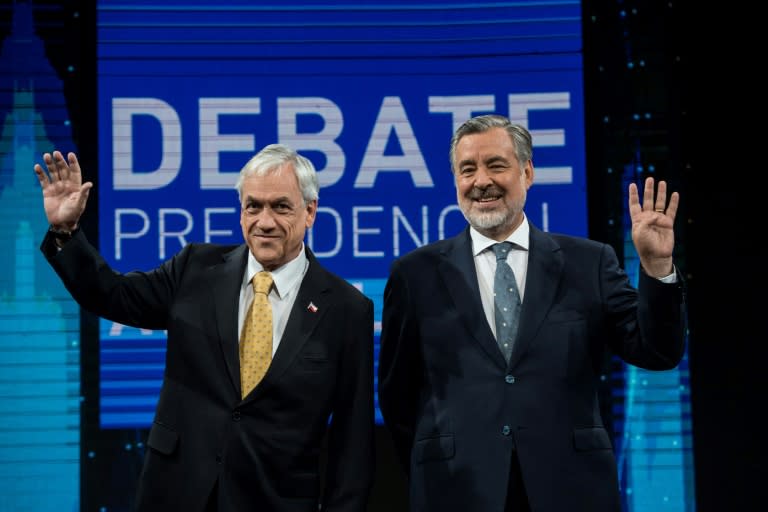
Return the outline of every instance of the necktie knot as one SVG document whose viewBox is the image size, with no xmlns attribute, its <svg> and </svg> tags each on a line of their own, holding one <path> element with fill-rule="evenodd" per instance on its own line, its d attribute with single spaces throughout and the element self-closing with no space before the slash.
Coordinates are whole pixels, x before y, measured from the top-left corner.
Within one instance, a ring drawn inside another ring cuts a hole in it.
<svg viewBox="0 0 768 512">
<path fill-rule="evenodd" d="M 271 273 L 264 271 L 259 272 L 253 277 L 252 282 L 253 287 L 256 294 L 262 293 L 263 294 L 268 295 L 268 294 L 273 283 L 273 279 Z"/>
<path fill-rule="evenodd" d="M 509 252 L 512 247 L 512 242 L 502 242 L 493 245 L 492 249 L 495 254 L 497 261 L 505 261 Z"/>
</svg>

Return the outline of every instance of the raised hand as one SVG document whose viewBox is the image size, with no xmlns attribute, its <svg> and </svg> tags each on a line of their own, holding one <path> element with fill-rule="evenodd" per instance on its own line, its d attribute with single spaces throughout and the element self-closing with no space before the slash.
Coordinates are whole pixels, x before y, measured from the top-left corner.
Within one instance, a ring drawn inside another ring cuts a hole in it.
<svg viewBox="0 0 768 512">
<path fill-rule="evenodd" d="M 643 268 L 647 274 L 656 277 L 662 277 L 671 274 L 673 269 L 674 232 L 673 228 L 679 202 L 679 195 L 676 191 L 671 194 L 667 205 L 667 183 L 660 180 L 654 198 L 654 179 L 649 177 L 645 180 L 642 203 L 639 197 L 637 185 L 632 182 L 629 186 L 629 209 L 632 225 L 631 230 L 632 238 Z"/>
<path fill-rule="evenodd" d="M 93 185 L 92 182 L 82 183 L 82 174 L 75 153 L 68 153 L 67 161 L 59 150 L 52 153 L 45 153 L 43 157 L 48 172 L 39 164 L 35 164 L 34 171 L 37 176 L 41 186 L 45 211 L 49 224 L 58 229 L 71 231 L 75 229 L 81 216 L 85 209 L 90 190 Z"/>
</svg>

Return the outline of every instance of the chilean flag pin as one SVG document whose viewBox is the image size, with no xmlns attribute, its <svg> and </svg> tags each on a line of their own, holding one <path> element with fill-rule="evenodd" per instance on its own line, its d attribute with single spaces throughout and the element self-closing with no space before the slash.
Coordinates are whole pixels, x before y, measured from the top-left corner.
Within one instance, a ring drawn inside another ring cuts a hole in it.
<svg viewBox="0 0 768 512">
<path fill-rule="evenodd" d="M 308 311 L 313 312 L 311 313 L 316 313 L 318 310 L 317 306 L 315 306 L 313 302 L 310 302 L 308 306 L 307 307 Z"/>
</svg>

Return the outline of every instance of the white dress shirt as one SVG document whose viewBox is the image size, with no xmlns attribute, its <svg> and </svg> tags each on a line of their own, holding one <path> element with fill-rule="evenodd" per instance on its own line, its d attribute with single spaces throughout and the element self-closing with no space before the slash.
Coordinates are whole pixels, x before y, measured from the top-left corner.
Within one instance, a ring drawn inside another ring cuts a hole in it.
<svg viewBox="0 0 768 512">
<path fill-rule="evenodd" d="M 290 312 L 296 299 L 301 282 L 308 269 L 308 261 L 302 244 L 301 250 L 296 258 L 271 272 L 273 279 L 273 286 L 268 295 L 268 299 L 272 307 L 273 321 L 273 337 L 272 352 L 274 356 L 285 329 Z M 242 330 L 246 315 L 254 296 L 253 288 L 251 281 L 254 275 L 264 269 L 249 250 L 247 267 L 241 287 L 239 299 L 238 324 L 238 334 Z"/>
<path fill-rule="evenodd" d="M 494 289 L 494 278 L 497 264 L 495 254 L 491 248 L 497 241 L 486 237 L 473 228 L 469 228 L 472 242 L 474 260 L 484 312 L 489 325 L 495 337 L 496 335 L 493 287 Z M 521 304 L 524 299 L 524 293 L 527 274 L 529 247 L 529 225 L 524 213 L 524 219 L 520 226 L 505 240 L 513 244 L 512 248 L 507 255 L 507 262 L 513 270 L 520 295 Z"/>
</svg>

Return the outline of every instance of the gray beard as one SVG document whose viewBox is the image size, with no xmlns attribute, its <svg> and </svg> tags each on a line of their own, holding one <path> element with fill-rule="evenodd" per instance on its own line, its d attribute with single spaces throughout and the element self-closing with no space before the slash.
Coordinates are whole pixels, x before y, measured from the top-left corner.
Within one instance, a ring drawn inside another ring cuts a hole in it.
<svg viewBox="0 0 768 512">
<path fill-rule="evenodd" d="M 482 230 L 491 230 L 500 227 L 505 224 L 513 213 L 508 211 L 490 212 L 478 213 L 480 212 L 466 212 L 462 211 L 463 215 L 470 225 L 479 231 Z"/>
</svg>

